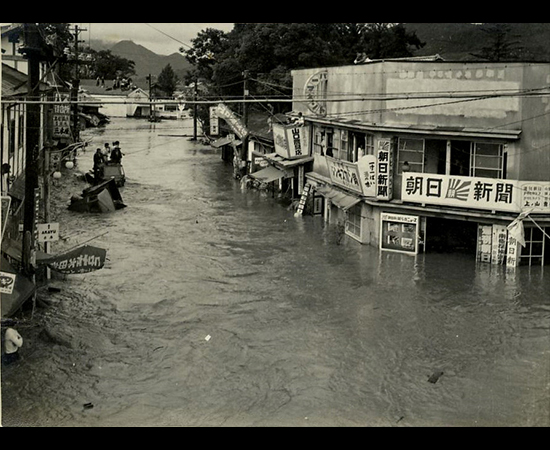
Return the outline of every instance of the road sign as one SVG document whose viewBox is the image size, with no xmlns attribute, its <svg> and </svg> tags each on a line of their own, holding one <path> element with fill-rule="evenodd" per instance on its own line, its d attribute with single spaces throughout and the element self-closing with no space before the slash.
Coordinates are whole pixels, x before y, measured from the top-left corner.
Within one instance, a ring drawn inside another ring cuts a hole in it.
<svg viewBox="0 0 550 450">
<path fill-rule="evenodd" d="M 37 238 L 38 242 L 51 242 L 59 240 L 59 223 L 44 223 L 40 224 L 37 224 L 38 237 Z"/>
</svg>

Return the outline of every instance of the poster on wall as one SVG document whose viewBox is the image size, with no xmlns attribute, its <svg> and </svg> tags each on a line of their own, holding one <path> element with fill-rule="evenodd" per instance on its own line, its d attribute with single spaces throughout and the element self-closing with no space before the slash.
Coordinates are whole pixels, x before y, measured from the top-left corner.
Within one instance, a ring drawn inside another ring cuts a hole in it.
<svg viewBox="0 0 550 450">
<path fill-rule="evenodd" d="M 398 252 L 410 254 L 418 254 L 418 237 L 419 217 L 399 214 L 387 213 L 381 213 L 381 219 L 380 242 L 380 249 L 382 250 Z"/>
</svg>

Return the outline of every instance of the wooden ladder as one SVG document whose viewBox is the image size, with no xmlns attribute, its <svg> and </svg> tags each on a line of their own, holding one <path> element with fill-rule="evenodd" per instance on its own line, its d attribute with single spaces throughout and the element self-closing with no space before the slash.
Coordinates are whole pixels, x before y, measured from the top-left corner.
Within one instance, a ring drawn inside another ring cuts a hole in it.
<svg viewBox="0 0 550 450">
<path fill-rule="evenodd" d="M 297 209 L 295 213 L 295 217 L 298 217 L 302 215 L 304 210 L 307 199 L 311 190 L 312 186 L 309 182 L 306 182 L 306 183 L 302 192 L 301 198 L 300 198 Z"/>
</svg>

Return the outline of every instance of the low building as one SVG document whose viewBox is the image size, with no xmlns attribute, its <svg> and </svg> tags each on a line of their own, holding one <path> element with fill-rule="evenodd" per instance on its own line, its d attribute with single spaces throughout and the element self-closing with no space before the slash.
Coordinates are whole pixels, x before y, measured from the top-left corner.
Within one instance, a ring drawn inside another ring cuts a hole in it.
<svg viewBox="0 0 550 450">
<path fill-rule="evenodd" d="M 313 189 L 316 210 L 329 222 L 345 224 L 346 234 L 362 243 L 376 246 L 383 250 L 414 254 L 433 251 L 464 251 L 481 261 L 514 266 L 520 264 L 550 264 L 550 63 L 445 62 L 435 58 L 431 60 L 401 59 L 369 62 L 364 64 L 293 71 L 293 111 L 302 113 L 310 136 L 308 144 L 314 159 L 313 170 L 305 174 L 306 181 Z M 517 231 L 524 227 L 525 246 L 518 244 L 516 238 L 522 235 L 506 229 L 522 213 Z"/>
</svg>

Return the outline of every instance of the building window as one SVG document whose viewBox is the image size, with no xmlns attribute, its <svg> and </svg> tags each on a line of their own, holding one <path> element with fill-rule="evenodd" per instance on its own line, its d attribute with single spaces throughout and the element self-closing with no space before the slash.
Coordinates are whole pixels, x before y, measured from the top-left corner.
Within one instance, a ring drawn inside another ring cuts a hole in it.
<svg viewBox="0 0 550 450">
<path fill-rule="evenodd" d="M 424 155 L 425 143 L 424 139 L 408 138 L 399 138 L 398 143 L 398 172 L 400 175 L 403 171 L 403 166 L 407 165 L 407 171 L 410 172 L 424 173 Z"/>
<path fill-rule="evenodd" d="M 479 177 L 501 179 L 503 178 L 503 147 L 501 144 L 487 143 L 483 143 L 473 142 L 471 148 L 471 165 L 470 176 Z"/>
<path fill-rule="evenodd" d="M 499 179 L 504 179 L 506 174 L 505 169 L 505 156 L 503 144 L 465 141 L 450 141 L 439 139 L 399 138 L 398 143 L 398 173 L 402 174 L 404 165 L 407 172 L 427 173 L 466 176 Z M 448 146 L 450 147 L 450 155 L 447 151 Z"/>
<path fill-rule="evenodd" d="M 549 244 L 545 238 L 544 233 L 549 234 L 550 228 L 545 226 L 541 229 L 533 227 L 526 227 L 524 230 L 526 246 L 521 250 L 520 265 L 544 265 L 544 255 L 549 251 L 545 247 Z"/>
<path fill-rule="evenodd" d="M 346 216 L 346 221 L 345 225 L 346 233 L 355 238 L 361 241 L 361 204 L 357 204 L 348 210 Z"/>
</svg>

